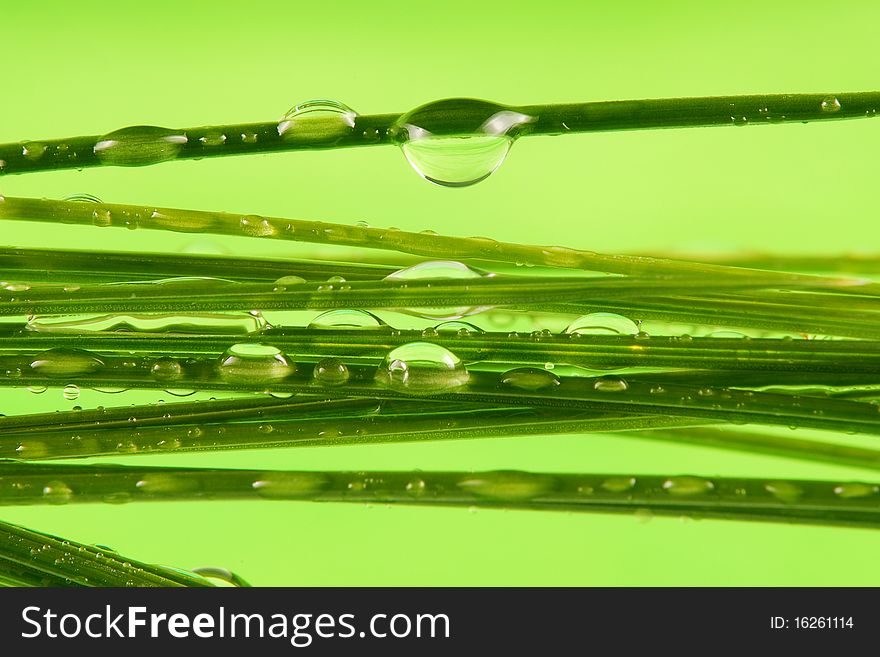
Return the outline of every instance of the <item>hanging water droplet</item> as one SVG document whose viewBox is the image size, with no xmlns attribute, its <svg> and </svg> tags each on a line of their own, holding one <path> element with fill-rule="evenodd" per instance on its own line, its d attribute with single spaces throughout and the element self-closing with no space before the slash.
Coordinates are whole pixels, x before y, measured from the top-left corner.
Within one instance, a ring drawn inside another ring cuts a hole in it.
<svg viewBox="0 0 880 657">
<path fill-rule="evenodd" d="M 296 373 L 296 368 L 280 350 L 273 346 L 253 343 L 243 343 L 231 346 L 220 359 L 218 366 L 218 372 L 223 380 L 230 381 L 260 383 L 278 382 Z"/>
<path fill-rule="evenodd" d="M 512 501 L 532 499 L 552 490 L 554 481 L 551 477 L 539 474 L 520 472 L 492 472 L 471 476 L 457 483 L 458 487 L 481 497 L 499 500 Z"/>
<path fill-rule="evenodd" d="M 80 394 L 80 390 L 79 387 L 73 384 L 69 384 L 64 387 L 62 394 L 63 394 L 64 399 L 72 401 L 78 398 Z"/>
<path fill-rule="evenodd" d="M 830 95 L 824 98 L 821 103 L 820 107 L 822 112 L 831 113 L 838 112 L 841 108 L 841 104 L 838 98 L 834 96 Z"/>
<path fill-rule="evenodd" d="M 69 503 L 73 496 L 73 490 L 63 481 L 54 480 L 46 483 L 42 490 L 43 499 L 50 504 L 61 505 Z"/>
<path fill-rule="evenodd" d="M 323 489 L 328 482 L 324 475 L 317 473 L 300 472 L 296 473 L 269 473 L 252 483 L 252 488 L 262 497 L 273 499 L 294 499 L 311 495 Z"/>
<path fill-rule="evenodd" d="M 325 386 L 338 386 L 346 383 L 350 377 L 350 373 L 346 365 L 340 360 L 336 358 L 324 358 L 317 363 L 313 372 L 313 377 L 316 383 Z"/>
<path fill-rule="evenodd" d="M 341 309 L 336 309 L 322 313 L 312 320 L 308 326 L 311 329 L 371 329 L 382 328 L 387 326 L 382 320 L 372 313 L 363 310 Z"/>
<path fill-rule="evenodd" d="M 381 384 L 413 394 L 430 394 L 450 391 L 467 384 L 470 375 L 459 358 L 447 349 L 436 344 L 424 342 L 412 342 L 393 349 L 385 358 L 377 371 L 376 380 Z"/>
<path fill-rule="evenodd" d="M 297 105 L 290 109 L 284 116 L 277 126 L 278 134 L 286 141 L 320 142 L 329 145 L 337 142 L 343 137 L 351 133 L 358 115 L 355 111 L 340 102 L 329 100 L 312 100 Z"/>
<path fill-rule="evenodd" d="M 85 350 L 64 348 L 46 350 L 38 355 L 31 361 L 30 366 L 38 375 L 51 377 L 72 376 L 95 373 L 103 367 L 104 363 L 95 355 Z"/>
<path fill-rule="evenodd" d="M 597 312 L 587 314 L 575 320 L 563 331 L 567 334 L 582 335 L 635 335 L 639 333 L 639 326 L 629 318 L 613 313 Z"/>
<path fill-rule="evenodd" d="M 502 375 L 501 380 L 502 385 L 529 391 L 534 391 L 558 386 L 561 382 L 559 378 L 553 373 L 549 371 L 530 367 L 524 367 L 511 370 Z"/>
<path fill-rule="evenodd" d="M 628 390 L 628 385 L 626 381 L 620 377 L 610 376 L 605 376 L 595 380 L 593 386 L 594 390 L 602 392 L 622 392 Z"/>
<path fill-rule="evenodd" d="M 700 477 L 688 476 L 681 476 L 668 479 L 662 484 L 662 488 L 672 495 L 682 496 L 705 494 L 715 489 L 712 481 Z"/>
<path fill-rule="evenodd" d="M 143 166 L 175 159 L 187 141 L 186 135 L 170 129 L 153 126 L 134 126 L 116 130 L 101 137 L 94 147 L 94 151 L 102 164 L 118 166 Z"/>
<path fill-rule="evenodd" d="M 393 142 L 400 146 L 408 162 L 419 175 L 435 184 L 452 187 L 469 186 L 487 178 L 502 164 L 513 142 L 535 118 L 490 102 L 474 99 L 458 98 L 429 103 L 404 114 L 393 125 L 390 132 Z"/>
<path fill-rule="evenodd" d="M 492 276 L 487 272 L 476 269 L 457 261 L 426 261 L 394 272 L 384 278 L 390 281 L 441 280 L 453 280 L 474 279 Z M 453 320 L 489 309 L 485 306 L 478 307 L 466 306 L 464 307 L 427 308 L 416 308 L 406 309 L 409 314 L 429 319 L 446 319 Z"/>
</svg>

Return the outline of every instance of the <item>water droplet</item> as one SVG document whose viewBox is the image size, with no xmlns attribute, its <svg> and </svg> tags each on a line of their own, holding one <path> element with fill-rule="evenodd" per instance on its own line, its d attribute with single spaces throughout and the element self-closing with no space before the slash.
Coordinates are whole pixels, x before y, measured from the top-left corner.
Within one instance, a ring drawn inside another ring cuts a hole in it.
<svg viewBox="0 0 880 657">
<path fill-rule="evenodd" d="M 102 164 L 118 166 L 143 166 L 175 159 L 188 139 L 184 134 L 165 128 L 153 126 L 135 126 L 119 129 L 101 137 L 94 147 L 94 151 Z"/>
<path fill-rule="evenodd" d="M 414 394 L 432 394 L 450 391 L 467 384 L 470 375 L 459 358 L 447 349 L 436 344 L 424 342 L 412 342 L 393 349 L 384 359 L 376 374 L 376 380 L 386 386 Z"/>
<path fill-rule="evenodd" d="M 290 109 L 284 116 L 277 126 L 278 134 L 286 141 L 320 142 L 326 144 L 333 144 L 352 132 L 357 116 L 356 112 L 344 104 L 330 100 L 312 100 L 297 105 Z"/>
<path fill-rule="evenodd" d="M 705 337 L 717 338 L 734 339 L 743 339 L 748 337 L 746 334 L 738 331 L 728 330 L 718 330 L 707 333 Z"/>
<path fill-rule="evenodd" d="M 639 333 L 639 327 L 634 321 L 621 315 L 612 313 L 597 312 L 585 315 L 575 320 L 565 329 L 564 333 L 582 335 L 635 335 Z"/>
<path fill-rule="evenodd" d="M 634 488 L 636 484 L 636 479 L 633 477 L 610 477 L 602 482 L 601 487 L 608 492 L 619 493 L 628 491 Z"/>
<path fill-rule="evenodd" d="M 668 479 L 663 483 L 662 488 L 672 495 L 682 496 L 705 494 L 715 489 L 712 481 L 703 478 L 691 476 L 681 476 Z"/>
<path fill-rule="evenodd" d="M 296 373 L 296 368 L 280 350 L 273 346 L 251 343 L 243 343 L 231 346 L 220 359 L 218 369 L 221 378 L 227 381 L 233 381 L 257 383 L 266 383 L 280 381 Z"/>
<path fill-rule="evenodd" d="M 829 95 L 824 98 L 821 103 L 820 107 L 822 112 L 831 113 L 838 112 L 841 108 L 841 104 L 838 98 L 834 96 Z"/>
<path fill-rule="evenodd" d="M 194 479 L 178 475 L 162 473 L 151 473 L 146 475 L 136 482 L 135 486 L 138 491 L 150 495 L 171 495 L 181 493 L 188 493 L 197 490 L 199 487 L 198 481 Z"/>
<path fill-rule="evenodd" d="M 501 384 L 507 386 L 529 391 L 535 391 L 560 385 L 561 381 L 555 374 L 549 371 L 530 367 L 524 367 L 511 370 L 503 374 L 501 378 Z"/>
<path fill-rule="evenodd" d="M 300 472 L 292 473 L 268 473 L 253 483 L 252 487 L 261 497 L 273 499 L 294 499 L 311 495 L 322 490 L 328 482 L 323 474 L 317 473 Z"/>
<path fill-rule="evenodd" d="M 47 145 L 40 142 L 26 142 L 22 148 L 22 155 L 29 160 L 39 160 L 45 153 L 47 149 Z"/>
<path fill-rule="evenodd" d="M 267 218 L 256 215 L 248 215 L 241 218 L 239 223 L 242 233 L 249 236 L 262 237 L 277 235 L 279 232 L 278 228 Z"/>
<path fill-rule="evenodd" d="M 76 193 L 64 197 L 64 201 L 82 202 L 100 204 L 104 202 L 97 197 L 93 195 L 85 193 Z"/>
<path fill-rule="evenodd" d="M 162 357 L 155 361 L 151 369 L 151 374 L 157 381 L 172 381 L 181 378 L 183 371 L 181 363 L 175 359 L 168 357 Z"/>
<path fill-rule="evenodd" d="M 457 280 L 482 278 L 491 275 L 486 272 L 476 269 L 457 261 L 426 261 L 397 271 L 386 276 L 385 280 L 394 281 L 431 280 Z M 430 308 L 414 308 L 406 310 L 411 314 L 430 319 L 456 319 L 489 309 L 485 306 L 477 307 L 462 307 Z"/>
<path fill-rule="evenodd" d="M 446 321 L 439 324 L 434 327 L 438 333 L 454 333 L 461 336 L 468 335 L 476 335 L 484 333 L 484 330 L 468 322 L 455 320 L 451 321 Z"/>
<path fill-rule="evenodd" d="M 64 387 L 62 394 L 63 394 L 64 399 L 72 401 L 78 398 L 80 394 L 80 390 L 79 387 L 73 384 L 69 384 Z"/>
<path fill-rule="evenodd" d="M 313 377 L 316 383 L 325 386 L 338 386 L 346 383 L 350 377 L 350 373 L 346 365 L 340 360 L 336 358 L 326 358 L 319 361 L 316 365 L 313 372 Z"/>
<path fill-rule="evenodd" d="M 227 140 L 227 135 L 221 132 L 210 132 L 199 138 L 199 142 L 205 146 L 215 147 L 224 145 Z"/>
<path fill-rule="evenodd" d="M 415 496 L 419 496 L 424 495 L 427 489 L 427 484 L 422 478 L 416 478 L 407 482 L 405 489 L 408 494 Z"/>
<path fill-rule="evenodd" d="M 539 474 L 520 472 L 492 472 L 471 476 L 457 483 L 459 487 L 478 496 L 492 499 L 512 501 L 532 499 L 553 489 L 553 481 L 551 477 Z"/>
<path fill-rule="evenodd" d="M 387 326 L 381 319 L 369 312 L 362 310 L 340 309 L 336 309 L 322 313 L 312 320 L 308 326 L 311 329 L 372 329 L 381 328 Z"/>
<path fill-rule="evenodd" d="M 513 142 L 535 118 L 487 101 L 460 98 L 433 102 L 417 108 L 401 116 L 392 127 L 390 133 L 393 141 L 400 146 L 408 162 L 419 175 L 435 184 L 452 187 L 469 186 L 487 178 L 502 164 Z"/>
<path fill-rule="evenodd" d="M 605 376 L 595 380 L 593 386 L 594 390 L 602 392 L 622 392 L 628 390 L 628 385 L 626 381 L 620 377 L 610 376 Z"/>
<path fill-rule="evenodd" d="M 28 391 L 34 394 L 41 394 L 46 392 L 47 391 L 47 387 L 43 386 L 28 386 Z"/>
<path fill-rule="evenodd" d="M 834 493 L 838 496 L 845 499 L 858 498 L 865 497 L 876 494 L 880 489 L 875 485 L 855 483 L 844 483 L 839 485 L 834 488 Z"/>
<path fill-rule="evenodd" d="M 781 481 L 769 482 L 765 484 L 765 489 L 777 498 L 786 503 L 793 503 L 798 501 L 803 494 L 803 490 L 798 486 L 790 482 Z"/>
<path fill-rule="evenodd" d="M 105 365 L 98 357 L 88 351 L 77 349 L 59 348 L 45 351 L 38 355 L 31 361 L 30 366 L 35 372 L 42 376 L 54 377 L 83 375 L 97 372 Z"/>
<path fill-rule="evenodd" d="M 62 481 L 55 480 L 47 482 L 42 490 L 43 499 L 50 504 L 61 505 L 69 503 L 73 496 L 73 491 L 67 484 Z"/>
</svg>

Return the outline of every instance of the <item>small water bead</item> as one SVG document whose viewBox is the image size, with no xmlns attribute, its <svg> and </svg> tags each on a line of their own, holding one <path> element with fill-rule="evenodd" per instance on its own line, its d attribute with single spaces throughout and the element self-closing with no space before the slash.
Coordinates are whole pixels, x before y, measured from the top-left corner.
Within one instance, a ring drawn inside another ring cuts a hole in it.
<svg viewBox="0 0 880 657">
<path fill-rule="evenodd" d="M 41 394 L 46 392 L 47 391 L 47 387 L 43 386 L 30 386 L 26 389 L 30 392 L 34 394 Z"/>
<path fill-rule="evenodd" d="M 319 361 L 316 365 L 313 372 L 313 378 L 319 385 L 331 387 L 345 384 L 350 379 L 350 373 L 346 365 L 340 360 L 336 358 L 326 358 Z"/>
<path fill-rule="evenodd" d="M 798 486 L 790 482 L 782 481 L 766 483 L 764 487 L 766 491 L 770 493 L 780 500 L 787 503 L 796 503 L 803 495 L 804 491 Z"/>
<path fill-rule="evenodd" d="M 880 488 L 876 485 L 853 482 L 855 483 L 844 483 L 839 485 L 834 488 L 834 493 L 839 497 L 845 499 L 849 499 L 866 497 L 877 494 Z"/>
<path fill-rule="evenodd" d="M 73 384 L 69 384 L 64 387 L 62 394 L 63 394 L 64 399 L 71 401 L 75 400 L 79 397 L 80 393 L 79 387 Z"/>
<path fill-rule="evenodd" d="M 564 330 L 564 334 L 587 335 L 635 335 L 639 333 L 639 327 L 633 320 L 615 313 L 596 312 L 585 315 L 575 320 Z"/>
<path fill-rule="evenodd" d="M 700 495 L 713 491 L 715 487 L 712 481 L 700 477 L 688 476 L 680 476 L 668 479 L 662 484 L 662 488 L 671 495 L 680 496 Z"/>
<path fill-rule="evenodd" d="M 595 380 L 593 386 L 594 390 L 601 392 L 622 392 L 628 390 L 628 385 L 626 381 L 620 377 L 610 376 L 605 376 Z"/>
<path fill-rule="evenodd" d="M 22 155 L 29 160 L 39 160 L 46 153 L 47 145 L 41 142 L 26 142 L 22 147 Z"/>
<path fill-rule="evenodd" d="M 273 346 L 254 343 L 243 343 L 231 346 L 220 359 L 218 366 L 218 371 L 222 379 L 233 382 L 267 383 L 281 381 L 296 373 L 296 368 L 280 350 Z"/>
<path fill-rule="evenodd" d="M 252 483 L 253 490 L 261 497 L 272 499 L 294 499 L 311 495 L 322 490 L 328 482 L 325 476 L 319 473 L 310 473 L 304 472 L 292 473 L 268 473 Z"/>
<path fill-rule="evenodd" d="M 608 492 L 617 493 L 625 492 L 633 489 L 636 484 L 636 479 L 633 477 L 609 477 L 602 482 L 601 487 Z"/>
<path fill-rule="evenodd" d="M 143 166 L 171 160 L 176 158 L 187 141 L 186 135 L 166 128 L 151 126 L 134 126 L 120 129 L 103 136 L 94 146 L 94 151 L 102 164 L 118 166 Z"/>
<path fill-rule="evenodd" d="M 429 394 L 447 392 L 468 384 L 469 373 L 457 356 L 444 347 L 429 342 L 412 342 L 393 349 L 385 358 L 379 367 L 376 376 L 378 382 L 391 388 L 414 394 Z"/>
<path fill-rule="evenodd" d="M 730 339 L 745 339 L 749 337 L 744 333 L 738 331 L 728 330 L 718 330 L 707 333 L 705 337 L 717 338 Z"/>
<path fill-rule="evenodd" d="M 258 237 L 265 237 L 277 235 L 280 231 L 269 219 L 256 215 L 248 215 L 241 218 L 239 223 L 242 233 L 249 236 Z"/>
<path fill-rule="evenodd" d="M 375 315 L 367 311 L 362 310 L 342 309 L 335 309 L 323 313 L 319 315 L 309 323 L 308 328 L 313 329 L 371 329 L 382 328 L 387 326 L 382 320 Z"/>
<path fill-rule="evenodd" d="M 820 107 L 822 112 L 829 113 L 833 113 L 838 112 L 841 108 L 841 104 L 838 98 L 834 96 L 826 96 L 822 101 Z"/>
<path fill-rule="evenodd" d="M 416 478 L 407 482 L 405 489 L 408 494 L 414 496 L 421 496 L 425 494 L 427 490 L 427 484 L 422 478 Z"/>
<path fill-rule="evenodd" d="M 220 132 L 211 132 L 199 138 L 200 143 L 205 146 L 215 147 L 224 145 L 227 140 L 227 135 Z"/>
<path fill-rule="evenodd" d="M 43 499 L 50 504 L 61 505 L 69 503 L 73 497 L 73 491 L 64 481 L 53 480 L 46 483 L 42 489 Z"/>
<path fill-rule="evenodd" d="M 553 373 L 545 369 L 544 370 L 531 367 L 524 367 L 511 370 L 503 374 L 501 378 L 501 385 L 528 391 L 534 391 L 559 386 L 561 382 L 559 378 Z"/>
<path fill-rule="evenodd" d="M 462 489 L 481 497 L 498 500 L 513 501 L 532 499 L 554 489 L 554 478 L 545 475 L 522 472 L 505 472 L 499 471 L 466 478 L 456 484 Z"/>
<path fill-rule="evenodd" d="M 39 375 L 52 377 L 84 375 L 94 373 L 101 369 L 104 365 L 103 361 L 93 354 L 85 350 L 64 348 L 46 350 L 31 360 L 30 367 Z"/>
<path fill-rule="evenodd" d="M 358 115 L 353 109 L 339 102 L 330 100 L 312 100 L 297 105 L 290 109 L 284 116 L 277 126 L 278 135 L 287 141 L 322 142 L 328 144 L 333 144 L 352 132 Z"/>
<path fill-rule="evenodd" d="M 183 376 L 183 368 L 180 362 L 174 358 L 166 357 L 162 357 L 155 361 L 151 368 L 151 374 L 154 379 L 165 382 L 177 380 Z"/>
<path fill-rule="evenodd" d="M 488 177 L 503 163 L 513 142 L 535 118 L 509 109 L 495 103 L 475 99 L 459 98 L 429 103 L 404 114 L 392 126 L 390 133 L 393 142 L 400 146 L 407 160 L 416 172 L 429 182 L 450 187 L 462 187 L 472 185 Z"/>
<path fill-rule="evenodd" d="M 289 289 L 308 282 L 304 278 L 294 275 L 289 275 L 280 278 L 275 281 L 273 291 L 278 292 L 283 292 Z"/>
<path fill-rule="evenodd" d="M 199 484 L 197 480 L 187 477 L 179 475 L 162 473 L 151 473 L 146 475 L 139 480 L 135 484 L 137 491 L 150 495 L 170 495 L 193 492 L 199 488 Z"/>
</svg>

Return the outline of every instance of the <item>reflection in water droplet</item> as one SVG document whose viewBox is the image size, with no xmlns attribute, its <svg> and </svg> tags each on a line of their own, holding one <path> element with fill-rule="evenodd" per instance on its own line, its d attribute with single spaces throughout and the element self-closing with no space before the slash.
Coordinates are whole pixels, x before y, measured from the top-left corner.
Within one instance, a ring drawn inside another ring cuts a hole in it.
<svg viewBox="0 0 880 657">
<path fill-rule="evenodd" d="M 826 96 L 822 101 L 820 106 L 822 112 L 833 113 L 839 111 L 841 108 L 841 104 L 838 98 L 834 96 Z"/>
<path fill-rule="evenodd" d="M 514 140 L 534 118 L 487 101 L 459 98 L 429 103 L 402 115 L 391 128 L 391 139 L 400 146 L 408 162 L 426 180 L 443 186 L 462 187 L 474 184 L 488 177 L 502 164 Z"/>
<path fill-rule="evenodd" d="M 680 476 L 667 479 L 662 486 L 670 495 L 683 496 L 704 494 L 714 490 L 714 485 L 712 481 L 703 478 L 691 476 Z"/>
<path fill-rule="evenodd" d="M 277 126 L 278 133 L 285 141 L 292 141 L 301 140 L 307 142 L 314 142 L 318 141 L 329 144 L 335 143 L 353 130 L 357 116 L 356 112 L 344 104 L 330 100 L 313 100 L 296 105 L 287 112 Z"/>
<path fill-rule="evenodd" d="M 80 396 L 80 391 L 79 387 L 73 384 L 69 384 L 65 386 L 62 393 L 64 398 L 71 401 L 76 399 Z"/>
<path fill-rule="evenodd" d="M 120 129 L 102 136 L 94 147 L 94 151 L 102 164 L 118 166 L 140 166 L 163 162 L 176 158 L 187 141 L 186 135 L 166 128 L 151 126 L 135 126 Z"/>
<path fill-rule="evenodd" d="M 628 385 L 626 381 L 620 377 L 608 376 L 595 379 L 593 386 L 594 390 L 602 392 L 622 392 L 628 390 Z"/>
<path fill-rule="evenodd" d="M 350 373 L 346 365 L 340 360 L 336 358 L 326 358 L 319 361 L 316 365 L 313 372 L 313 377 L 316 383 L 325 386 L 337 386 L 346 383 L 350 377 Z"/>
<path fill-rule="evenodd" d="M 457 261 L 426 261 L 394 272 L 385 277 L 385 280 L 394 281 L 435 280 L 453 280 L 474 279 L 492 276 L 487 272 L 476 269 Z M 479 307 L 467 306 L 465 307 L 421 308 L 423 307 L 407 309 L 409 314 L 430 319 L 456 319 L 490 309 L 484 306 Z"/>
<path fill-rule="evenodd" d="M 156 360 L 151 369 L 151 374 L 157 381 L 173 381 L 181 378 L 183 371 L 181 363 L 175 359 L 168 357 L 163 357 Z"/>
<path fill-rule="evenodd" d="M 222 379 L 232 382 L 266 383 L 280 381 L 296 373 L 295 365 L 277 348 L 267 345 L 248 343 L 232 345 L 219 360 L 218 371 Z"/>
<path fill-rule="evenodd" d="M 54 480 L 45 484 L 42 491 L 44 500 L 51 504 L 61 505 L 69 503 L 73 496 L 73 491 L 67 484 L 62 481 Z"/>
<path fill-rule="evenodd" d="M 639 333 L 639 326 L 629 318 L 613 313 L 597 312 L 585 315 L 575 320 L 565 329 L 564 333 L 582 335 L 635 335 Z"/>
<path fill-rule="evenodd" d="M 293 499 L 311 495 L 322 490 L 327 483 L 325 476 L 319 473 L 312 473 L 300 472 L 298 473 L 268 473 L 252 483 L 252 487 L 261 497 L 273 499 Z"/>
<path fill-rule="evenodd" d="M 52 377 L 81 375 L 95 373 L 105 365 L 97 356 L 87 351 L 78 349 L 59 348 L 45 351 L 38 355 L 31 361 L 30 366 L 39 375 Z"/>
<path fill-rule="evenodd" d="M 464 490 L 485 498 L 512 501 L 532 499 L 553 489 L 553 478 L 544 475 L 521 472 L 492 472 L 472 476 L 459 481 L 457 485 Z"/>
<path fill-rule="evenodd" d="M 424 342 L 412 342 L 393 349 L 385 358 L 377 371 L 376 380 L 385 386 L 414 394 L 430 394 L 450 391 L 467 384 L 470 375 L 459 358 L 447 349 L 435 344 Z"/>
<path fill-rule="evenodd" d="M 503 374 L 501 378 L 501 384 L 507 386 L 529 391 L 533 391 L 558 386 L 561 382 L 559 378 L 553 373 L 549 371 L 530 367 L 524 367 L 511 370 Z"/>
<path fill-rule="evenodd" d="M 381 328 L 387 326 L 381 319 L 369 312 L 363 310 L 341 309 L 336 309 L 322 313 L 312 320 L 308 326 L 311 329 L 370 329 Z"/>
</svg>

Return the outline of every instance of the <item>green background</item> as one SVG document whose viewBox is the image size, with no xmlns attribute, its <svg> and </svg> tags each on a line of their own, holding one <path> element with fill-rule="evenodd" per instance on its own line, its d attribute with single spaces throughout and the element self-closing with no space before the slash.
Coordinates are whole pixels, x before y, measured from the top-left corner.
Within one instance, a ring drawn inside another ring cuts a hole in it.
<svg viewBox="0 0 880 657">
<path fill-rule="evenodd" d="M 878 87 L 877 2 L 522 2 L 187 2 L 158 0 L 122 8 L 112 2 L 3 2 L 0 7 L 2 26 L 0 142 L 106 132 L 125 125 L 189 126 L 277 119 L 292 105 L 313 98 L 335 98 L 363 113 L 397 112 L 443 97 L 470 96 L 515 104 L 718 94 L 873 90 Z M 876 250 L 876 157 L 880 122 L 857 121 L 825 124 L 613 133 L 520 140 L 499 172 L 475 187 L 455 190 L 433 186 L 418 178 L 394 147 L 177 162 L 139 169 L 112 168 L 45 173 L 0 179 L 0 191 L 8 195 L 58 198 L 83 191 L 105 200 L 351 222 L 621 252 L 758 250 L 826 254 Z M 224 565 L 256 584 L 311 585 L 599 585 L 880 584 L 880 532 L 714 521 L 451 509 L 395 508 L 256 501 L 3 509 L 2 518 L 85 542 L 105 544 L 138 559 L 182 566 Z M 871 473 L 596 434 L 409 445 L 132 457 L 126 463 L 345 469 L 517 469 L 723 475 L 867 478 Z M 3 226 L 2 242 L 8 245 L 285 255 L 292 245 L 259 240 L 12 223 Z M 54 388 L 39 396 L 24 390 L 0 390 L 0 412 L 11 413 L 152 399 L 146 392 L 113 398 L 87 390 L 73 403 Z"/>
</svg>

